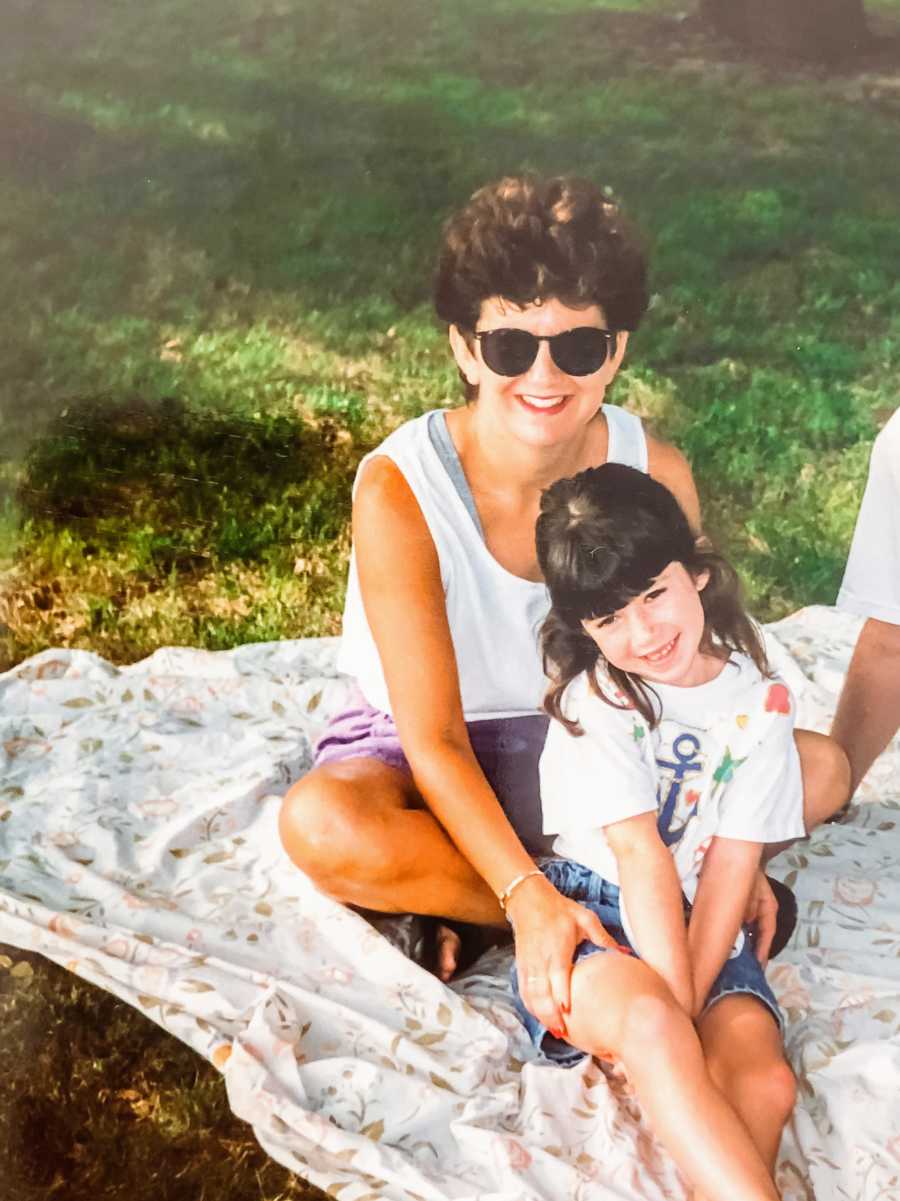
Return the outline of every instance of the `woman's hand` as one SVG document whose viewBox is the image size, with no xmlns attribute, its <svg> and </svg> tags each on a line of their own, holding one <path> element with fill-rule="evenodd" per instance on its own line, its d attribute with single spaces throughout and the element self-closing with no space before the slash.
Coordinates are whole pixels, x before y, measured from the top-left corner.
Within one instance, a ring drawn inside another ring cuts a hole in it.
<svg viewBox="0 0 900 1201">
<path fill-rule="evenodd" d="M 757 933 L 755 951 L 758 959 L 762 966 L 766 966 L 777 923 L 778 911 L 778 903 L 770 884 L 763 870 L 759 868 L 752 887 L 743 920 L 747 924 L 756 924 Z"/>
<path fill-rule="evenodd" d="M 570 1008 L 570 983 L 573 955 L 577 944 L 586 940 L 613 950 L 617 946 L 596 915 L 581 905 L 561 895 L 544 876 L 532 876 L 516 888 L 507 905 L 507 914 L 514 930 L 519 990 L 524 1005 L 557 1037 L 566 1038 L 565 1016 Z"/>
</svg>

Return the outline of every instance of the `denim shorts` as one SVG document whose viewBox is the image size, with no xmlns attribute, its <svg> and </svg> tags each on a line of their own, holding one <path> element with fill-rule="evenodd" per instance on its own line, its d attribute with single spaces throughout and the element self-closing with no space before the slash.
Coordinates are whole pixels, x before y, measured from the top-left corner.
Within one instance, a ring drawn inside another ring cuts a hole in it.
<svg viewBox="0 0 900 1201">
<path fill-rule="evenodd" d="M 486 718 L 466 723 L 468 735 L 477 761 L 515 831 L 531 854 L 548 854 L 553 838 L 543 834 L 538 765 L 550 719 L 544 714 L 536 713 L 502 718 Z M 372 758 L 407 774 L 411 772 L 392 717 L 369 704 L 358 690 L 349 707 L 330 720 L 316 744 L 314 766 L 360 757 Z"/>
<path fill-rule="evenodd" d="M 580 903 L 597 915 L 608 932 L 618 945 L 638 957 L 623 929 L 619 901 L 620 888 L 583 865 L 569 859 L 551 859 L 541 865 L 545 875 L 560 893 Z M 709 991 L 702 1013 L 706 1013 L 717 1001 L 730 994 L 747 994 L 756 997 L 771 1013 L 779 1028 L 783 1031 L 783 1020 L 776 1000 L 754 951 L 754 932 L 750 926 L 744 926 L 745 938 L 740 952 L 726 961 Z M 533 1043 L 546 1057 L 559 1066 L 570 1067 L 581 1061 L 586 1054 L 550 1034 L 542 1023 L 523 1006 L 520 996 L 516 968 L 513 962 L 511 977 L 516 1009 Z M 573 963 L 607 950 L 584 940 L 575 949 Z M 685 913 L 691 908 L 685 899 Z"/>
</svg>

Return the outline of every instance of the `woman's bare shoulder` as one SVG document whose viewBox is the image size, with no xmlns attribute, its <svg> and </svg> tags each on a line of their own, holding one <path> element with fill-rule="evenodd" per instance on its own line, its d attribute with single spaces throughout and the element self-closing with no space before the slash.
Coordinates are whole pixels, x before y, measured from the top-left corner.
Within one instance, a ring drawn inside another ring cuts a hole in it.
<svg viewBox="0 0 900 1201">
<path fill-rule="evenodd" d="M 391 548 L 402 544 L 407 552 L 414 546 L 434 553 L 434 545 L 425 519 L 411 487 L 399 466 L 388 456 L 375 454 L 365 463 L 358 477 L 353 504 L 353 536 L 359 553 L 360 543 L 377 548 L 379 556 L 391 555 Z"/>
<path fill-rule="evenodd" d="M 646 437 L 648 452 L 648 467 L 650 475 L 669 489 L 676 496 L 692 527 L 698 534 L 702 528 L 699 499 L 690 464 L 684 454 L 674 445 L 648 433 Z"/>
</svg>

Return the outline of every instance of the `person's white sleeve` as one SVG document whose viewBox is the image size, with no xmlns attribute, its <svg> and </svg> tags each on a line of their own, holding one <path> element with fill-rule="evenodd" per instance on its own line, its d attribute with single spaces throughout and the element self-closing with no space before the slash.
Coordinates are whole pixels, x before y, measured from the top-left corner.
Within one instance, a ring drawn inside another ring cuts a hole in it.
<svg viewBox="0 0 900 1201">
<path fill-rule="evenodd" d="M 712 779 L 721 796 L 716 836 L 763 843 L 777 842 L 805 836 L 806 832 L 803 818 L 803 789 L 800 762 L 794 738 L 794 701 L 786 685 L 778 679 L 764 682 L 757 693 L 755 711 L 750 714 L 750 724 L 745 738 L 726 749 Z"/>
<path fill-rule="evenodd" d="M 577 704 L 567 707 L 567 715 L 576 716 L 585 732 L 580 736 L 571 735 L 559 722 L 551 721 L 540 765 L 541 792 L 544 833 L 551 834 L 598 828 L 656 809 L 656 775 L 651 735 L 644 720 L 633 710 L 624 711 L 613 708 L 585 689 Z"/>
<path fill-rule="evenodd" d="M 898 409 L 876 439 L 871 458 L 867 482 L 854 533 L 844 577 L 836 603 L 838 607 L 867 618 L 871 617 L 893 624 L 900 624 L 900 409 Z"/>
</svg>

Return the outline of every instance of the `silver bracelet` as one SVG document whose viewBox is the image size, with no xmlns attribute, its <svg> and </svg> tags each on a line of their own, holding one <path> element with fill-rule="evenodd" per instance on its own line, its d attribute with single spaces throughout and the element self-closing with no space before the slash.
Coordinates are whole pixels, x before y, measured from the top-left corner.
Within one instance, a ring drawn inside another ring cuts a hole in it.
<svg viewBox="0 0 900 1201">
<path fill-rule="evenodd" d="M 534 868 L 514 878 L 498 896 L 498 901 L 504 916 L 507 916 L 507 905 L 514 890 L 525 881 L 531 877 L 543 874 L 540 868 Z"/>
</svg>

